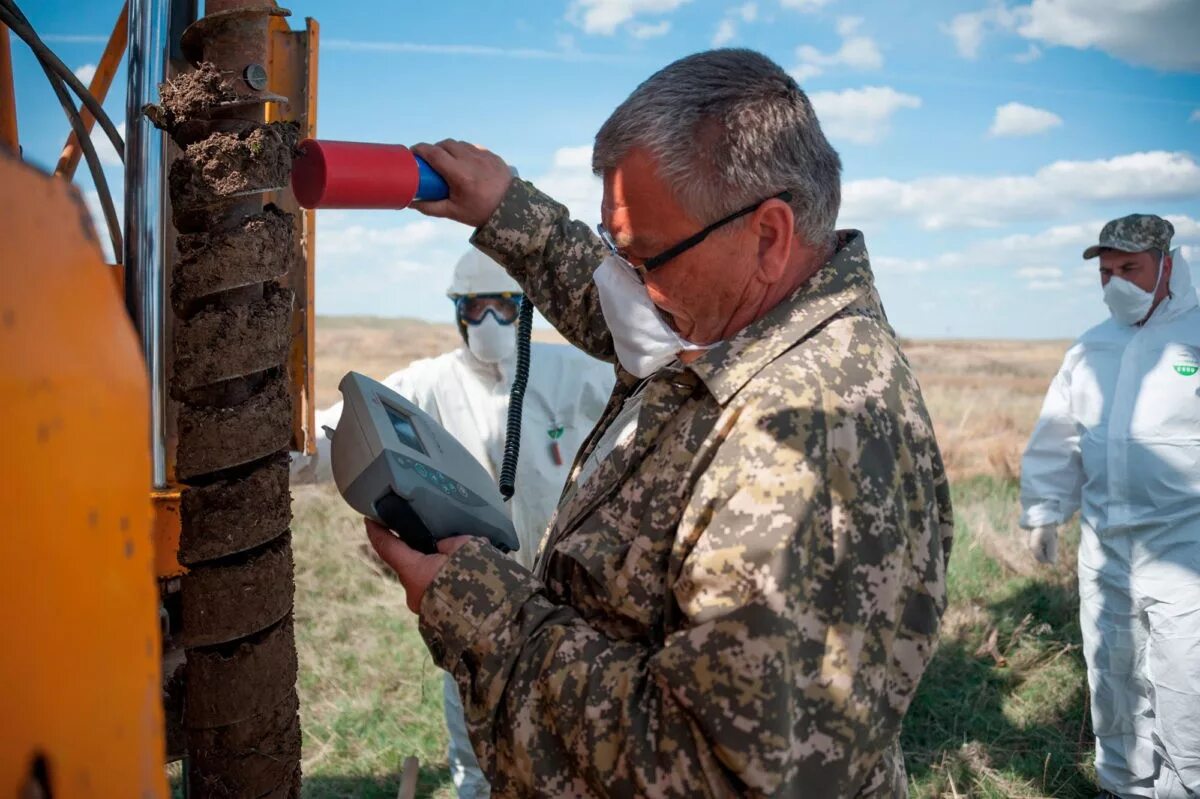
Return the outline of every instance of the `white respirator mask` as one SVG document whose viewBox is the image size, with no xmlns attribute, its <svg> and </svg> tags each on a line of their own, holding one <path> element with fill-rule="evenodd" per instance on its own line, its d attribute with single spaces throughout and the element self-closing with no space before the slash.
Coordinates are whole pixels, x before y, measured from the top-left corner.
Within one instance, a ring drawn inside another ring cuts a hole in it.
<svg viewBox="0 0 1200 799">
<path fill-rule="evenodd" d="M 467 342 L 469 350 L 479 360 L 485 363 L 494 364 L 507 360 L 514 353 L 516 345 L 515 327 L 511 324 L 503 325 L 489 312 L 480 323 L 467 326 Z"/>
<path fill-rule="evenodd" d="M 1150 311 L 1161 280 L 1165 253 L 1160 258 L 1154 290 L 1149 292 L 1143 290 L 1130 281 L 1114 275 L 1104 287 L 1104 301 L 1114 319 L 1122 325 L 1133 326 L 1145 320 Z"/>
<path fill-rule="evenodd" d="M 612 336 L 617 357 L 622 367 L 639 378 L 646 378 L 677 358 L 678 353 L 685 351 L 701 351 L 709 349 L 713 345 L 698 345 L 682 337 L 668 324 L 631 267 L 619 257 L 610 253 L 593 272 L 592 278 L 597 287 L 603 316 Z"/>
</svg>

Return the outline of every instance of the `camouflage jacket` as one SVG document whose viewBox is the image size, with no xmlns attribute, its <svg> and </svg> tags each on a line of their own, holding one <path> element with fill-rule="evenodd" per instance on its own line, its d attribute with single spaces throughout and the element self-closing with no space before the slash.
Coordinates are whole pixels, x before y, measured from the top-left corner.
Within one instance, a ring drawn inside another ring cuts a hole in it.
<svg viewBox="0 0 1200 799">
<path fill-rule="evenodd" d="M 579 486 L 572 479 L 638 381 L 623 370 L 605 415 L 580 453 L 533 574 L 476 539 L 452 556 L 429 586 L 420 609 L 420 629 L 437 663 L 456 676 L 473 742 L 496 796 L 738 796 L 837 797 L 905 795 L 906 777 L 898 740 L 901 721 L 936 645 L 953 521 L 946 477 L 919 388 L 880 307 L 861 233 L 842 232 L 836 256 L 787 301 L 686 368 L 665 369 L 646 381 L 636 433 Z M 572 341 L 598 357 L 614 358 L 590 276 L 602 247 L 589 230 L 529 184 L 516 180 L 501 205 L 472 241 L 508 268 L 547 318 Z"/>
</svg>

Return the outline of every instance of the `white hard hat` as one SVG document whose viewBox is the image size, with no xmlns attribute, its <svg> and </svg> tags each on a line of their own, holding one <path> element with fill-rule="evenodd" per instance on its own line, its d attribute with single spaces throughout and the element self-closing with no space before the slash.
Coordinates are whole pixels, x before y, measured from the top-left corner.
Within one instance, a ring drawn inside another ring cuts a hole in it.
<svg viewBox="0 0 1200 799">
<path fill-rule="evenodd" d="M 522 288 L 500 265 L 475 248 L 470 248 L 457 262 L 452 281 L 446 293 L 451 297 L 476 294 L 523 294 Z"/>
</svg>

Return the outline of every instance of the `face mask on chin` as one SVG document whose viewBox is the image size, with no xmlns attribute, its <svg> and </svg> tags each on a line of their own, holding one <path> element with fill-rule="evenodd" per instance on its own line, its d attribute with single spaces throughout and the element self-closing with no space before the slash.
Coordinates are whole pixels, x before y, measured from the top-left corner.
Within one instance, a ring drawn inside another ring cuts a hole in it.
<svg viewBox="0 0 1200 799">
<path fill-rule="evenodd" d="M 592 278 L 597 287 L 603 316 L 612 336 L 617 356 L 622 367 L 639 378 L 646 378 L 677 358 L 678 353 L 685 351 L 700 351 L 709 349 L 712 345 L 698 345 L 680 336 L 665 320 L 634 271 L 616 255 L 609 254 L 594 271 Z"/>
<path fill-rule="evenodd" d="M 477 359 L 485 363 L 494 364 L 499 363 L 509 358 L 515 352 L 516 338 L 514 325 L 501 325 L 494 315 L 488 313 L 478 325 L 467 325 L 467 344 L 470 351 Z"/>
<path fill-rule="evenodd" d="M 1114 275 L 1104 287 L 1104 301 L 1108 307 L 1113 318 L 1119 323 L 1126 326 L 1134 326 L 1144 321 L 1151 310 L 1161 280 L 1165 255 L 1160 257 L 1154 291 L 1146 292 L 1128 280 Z"/>
</svg>

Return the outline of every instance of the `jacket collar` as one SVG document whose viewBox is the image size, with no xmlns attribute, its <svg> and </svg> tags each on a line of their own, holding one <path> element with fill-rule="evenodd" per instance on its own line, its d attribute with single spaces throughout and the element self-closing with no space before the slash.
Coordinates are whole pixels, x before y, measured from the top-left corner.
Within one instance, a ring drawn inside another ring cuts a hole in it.
<svg viewBox="0 0 1200 799">
<path fill-rule="evenodd" d="M 871 291 L 873 286 L 873 278 L 862 232 L 854 230 L 839 231 L 837 248 L 832 258 L 791 295 L 760 319 L 749 325 L 730 339 L 719 343 L 689 366 L 722 406 L 760 371 L 826 321 Z"/>
</svg>

